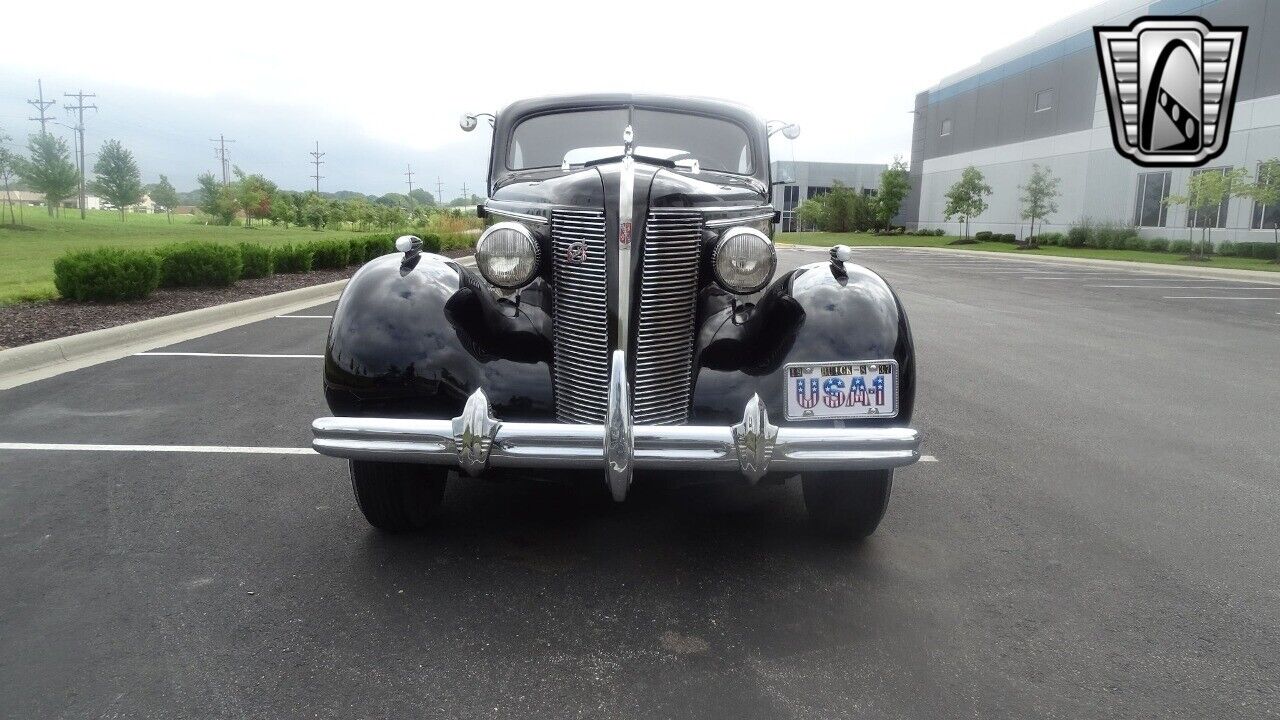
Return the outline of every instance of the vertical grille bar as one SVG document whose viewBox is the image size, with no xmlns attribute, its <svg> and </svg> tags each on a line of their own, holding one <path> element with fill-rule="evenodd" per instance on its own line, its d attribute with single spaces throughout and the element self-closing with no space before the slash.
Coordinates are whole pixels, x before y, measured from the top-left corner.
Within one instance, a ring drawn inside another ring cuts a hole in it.
<svg viewBox="0 0 1280 720">
<path fill-rule="evenodd" d="M 605 255 L 605 216 L 601 210 L 555 210 L 551 217 L 552 252 L 555 282 L 553 319 L 555 363 L 553 376 L 558 420 L 563 422 L 602 424 L 605 416 L 609 370 L 608 366 L 607 293 Z"/>
<path fill-rule="evenodd" d="M 636 365 L 634 383 L 634 422 L 638 424 L 681 424 L 688 421 L 692 376 L 693 333 L 695 320 L 702 217 L 698 212 L 652 211 L 647 218 L 639 306 L 639 320 L 636 332 Z"/>
</svg>

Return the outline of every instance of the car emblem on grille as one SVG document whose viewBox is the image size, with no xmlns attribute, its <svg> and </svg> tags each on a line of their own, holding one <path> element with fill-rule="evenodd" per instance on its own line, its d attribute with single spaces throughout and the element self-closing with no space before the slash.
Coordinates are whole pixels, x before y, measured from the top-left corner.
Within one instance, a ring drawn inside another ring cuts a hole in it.
<svg viewBox="0 0 1280 720">
<path fill-rule="evenodd" d="M 1126 27 L 1099 26 L 1093 29 L 1116 150 L 1143 166 L 1198 166 L 1221 154 L 1226 147 L 1247 27 L 1213 27 L 1201 18 L 1142 17 Z"/>
<path fill-rule="evenodd" d="M 620 246 L 626 247 L 630 245 L 632 238 L 632 222 L 622 222 L 619 226 L 619 237 L 618 241 Z"/>
<path fill-rule="evenodd" d="M 565 253 L 565 259 L 567 263 L 574 264 L 582 264 L 586 261 L 587 255 L 587 244 L 582 241 L 575 241 L 567 246 Z"/>
</svg>

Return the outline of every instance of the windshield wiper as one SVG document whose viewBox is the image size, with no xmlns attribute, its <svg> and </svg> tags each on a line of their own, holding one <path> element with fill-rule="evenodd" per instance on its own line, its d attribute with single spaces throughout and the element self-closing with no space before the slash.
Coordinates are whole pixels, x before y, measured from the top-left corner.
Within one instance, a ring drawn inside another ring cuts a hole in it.
<svg viewBox="0 0 1280 720">
<path fill-rule="evenodd" d="M 635 160 L 674 169 L 676 166 L 675 162 L 670 160 L 636 154 L 632 156 Z M 617 155 L 617 156 L 595 159 L 582 163 L 582 167 L 591 167 L 597 165 L 620 161 L 626 157 L 625 155 Z"/>
</svg>

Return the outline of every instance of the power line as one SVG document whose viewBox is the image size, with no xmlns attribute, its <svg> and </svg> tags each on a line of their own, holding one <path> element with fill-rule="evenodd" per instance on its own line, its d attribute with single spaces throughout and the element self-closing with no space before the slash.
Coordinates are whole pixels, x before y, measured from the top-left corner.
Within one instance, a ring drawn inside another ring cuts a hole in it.
<svg viewBox="0 0 1280 720">
<path fill-rule="evenodd" d="M 219 147 L 215 148 L 215 152 L 220 161 L 222 174 L 222 181 L 224 186 L 229 185 L 229 168 L 226 144 L 235 142 L 235 140 L 227 139 L 221 133 L 218 139 L 210 138 L 210 142 L 217 142 Z"/>
<path fill-rule="evenodd" d="M 47 109 L 57 102 L 54 100 L 45 101 L 43 95 L 42 80 L 38 80 L 38 99 L 30 99 L 26 101 L 38 110 L 39 117 L 28 118 L 32 121 L 38 121 L 41 125 L 41 136 L 47 134 L 47 124 L 50 120 L 46 113 Z"/>
<path fill-rule="evenodd" d="M 404 174 L 408 177 L 407 181 L 409 194 L 411 197 L 413 190 L 413 183 L 412 178 L 414 173 L 412 172 L 410 164 L 406 164 L 407 171 Z"/>
<path fill-rule="evenodd" d="M 320 165 L 325 163 L 320 159 L 326 154 L 319 151 L 318 139 L 315 143 L 315 150 L 309 153 L 313 158 L 312 163 L 315 168 L 315 172 L 312 177 L 315 179 L 315 191 L 318 195 L 320 191 L 320 181 L 324 176 L 320 175 Z"/>
<path fill-rule="evenodd" d="M 81 219 L 86 219 L 85 158 L 85 141 L 84 110 L 89 109 L 97 110 L 96 104 L 90 105 L 84 105 L 85 98 L 97 97 L 92 93 L 86 93 L 82 90 L 76 93 L 64 93 L 64 96 L 76 98 L 76 105 L 64 105 L 65 110 L 78 112 L 78 117 L 76 129 L 79 139 L 78 155 L 79 159 L 79 207 Z"/>
</svg>

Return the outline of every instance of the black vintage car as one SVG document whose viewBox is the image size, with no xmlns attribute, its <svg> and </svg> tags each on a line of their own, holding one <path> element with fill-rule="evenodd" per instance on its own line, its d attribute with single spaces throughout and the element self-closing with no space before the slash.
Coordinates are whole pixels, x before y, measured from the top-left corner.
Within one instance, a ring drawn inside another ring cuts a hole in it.
<svg viewBox="0 0 1280 720">
<path fill-rule="evenodd" d="M 328 338 L 324 386 L 333 415 L 313 422 L 315 450 L 348 460 L 357 501 L 370 524 L 389 532 L 421 527 L 440 500 L 450 471 L 499 478 L 513 473 L 600 478 L 618 502 L 624 499 L 634 478 L 657 472 L 704 479 L 778 482 L 800 474 L 810 518 L 825 531 L 861 538 L 874 530 L 886 510 L 894 469 L 919 460 L 919 435 L 909 427 L 915 391 L 915 360 L 908 320 L 899 299 L 880 276 L 848 261 L 847 247 L 832 248 L 830 260 L 777 273 L 768 142 L 775 127 L 735 104 L 700 99 L 613 94 L 524 100 L 494 115 L 487 200 L 478 212 L 493 221 L 476 242 L 475 267 L 422 251 L 417 237 L 400 237 L 397 253 L 369 262 L 353 277 L 339 300 Z M 478 118 L 467 115 L 462 128 L 474 129 Z"/>
</svg>

